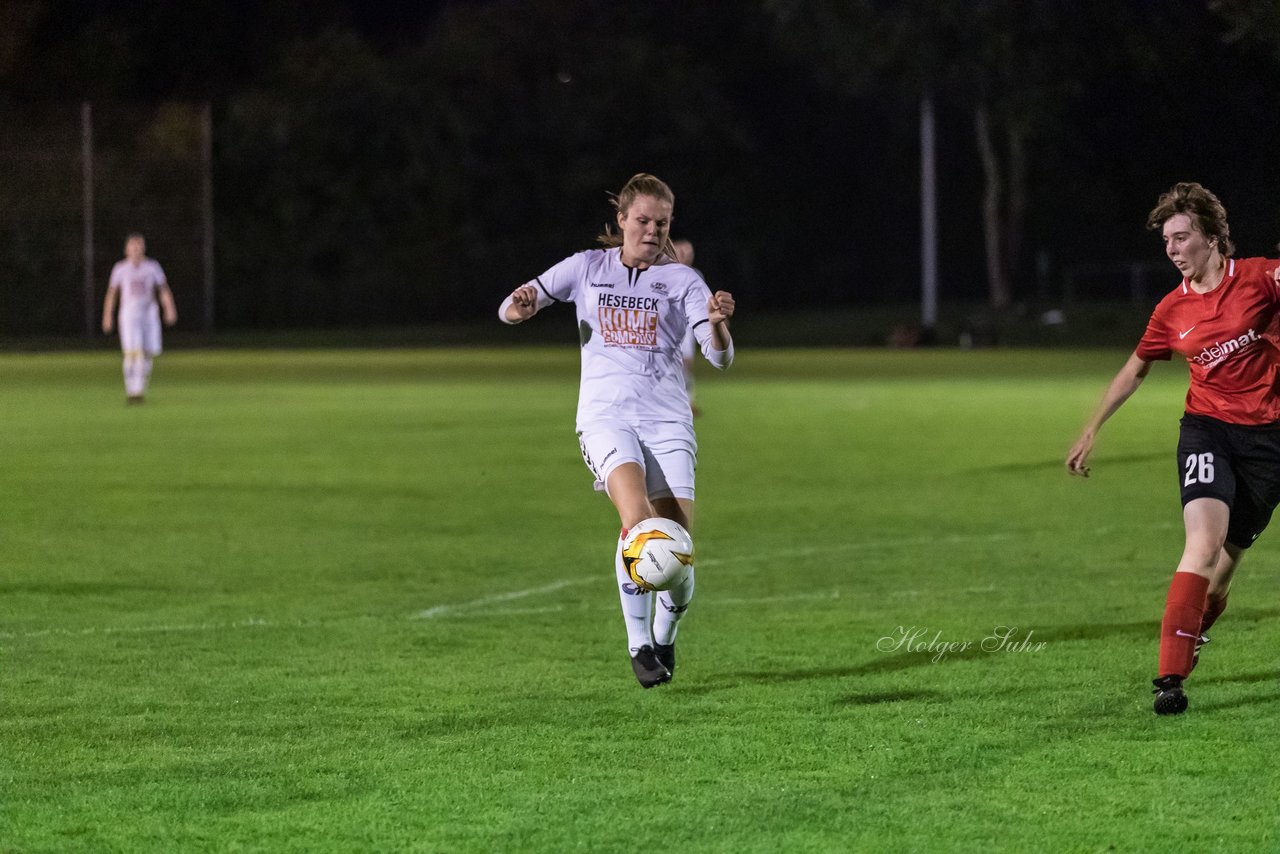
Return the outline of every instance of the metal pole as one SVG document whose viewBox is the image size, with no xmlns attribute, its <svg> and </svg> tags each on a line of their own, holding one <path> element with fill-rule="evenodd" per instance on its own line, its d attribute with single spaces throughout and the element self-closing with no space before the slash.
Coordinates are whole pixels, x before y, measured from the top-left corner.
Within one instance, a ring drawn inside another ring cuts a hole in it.
<svg viewBox="0 0 1280 854">
<path fill-rule="evenodd" d="M 931 97 L 926 94 L 920 100 L 921 188 L 921 323 L 926 330 L 936 327 L 938 316 L 937 194 L 935 160 L 935 135 L 933 103 Z"/>
<path fill-rule="evenodd" d="M 206 333 L 213 333 L 215 326 L 215 283 L 212 160 L 212 122 L 210 102 L 206 101 L 201 113 L 202 148 L 201 152 L 202 164 L 203 274 L 204 282 L 204 329 Z"/>
<path fill-rule="evenodd" d="M 95 335 L 95 316 L 96 302 L 94 292 L 94 174 L 93 151 L 92 113 L 91 102 L 83 101 L 81 109 L 82 163 L 83 260 L 84 264 L 83 290 L 86 336 L 92 340 Z"/>
</svg>

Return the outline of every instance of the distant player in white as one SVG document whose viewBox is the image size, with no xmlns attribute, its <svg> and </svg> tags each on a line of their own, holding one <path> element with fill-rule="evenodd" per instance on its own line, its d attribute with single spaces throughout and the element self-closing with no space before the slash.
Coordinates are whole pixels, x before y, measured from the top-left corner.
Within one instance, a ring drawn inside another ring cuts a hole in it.
<svg viewBox="0 0 1280 854">
<path fill-rule="evenodd" d="M 119 303 L 119 331 L 123 360 L 123 372 L 127 403 L 140 403 L 144 401 L 153 361 L 161 352 L 161 311 L 165 325 L 172 326 L 177 320 L 176 306 L 160 264 L 145 256 L 146 246 L 143 234 L 133 233 L 126 238 L 125 258 L 113 266 L 104 303 L 102 326 L 104 333 L 111 334 L 115 320 L 117 299 Z"/>
<path fill-rule="evenodd" d="M 644 173 L 633 176 L 613 200 L 620 234 L 607 227 L 597 240 L 608 248 L 583 251 L 564 260 L 508 296 L 499 309 L 499 318 L 507 324 L 521 323 L 552 303 L 575 303 L 582 354 L 577 429 L 584 460 L 617 509 L 623 529 L 615 550 L 615 567 L 634 673 L 645 688 L 669 681 L 675 665 L 674 643 L 678 624 L 693 597 L 694 579 L 657 595 L 658 608 L 654 614 L 654 594 L 637 589 L 623 565 L 622 544 L 630 528 L 645 519 L 661 515 L 691 529 L 697 447 L 682 366 L 681 339 L 691 329 L 705 357 L 718 369 L 730 366 L 735 352 L 727 323 L 735 311 L 732 294 L 720 290 L 713 294 L 699 275 L 678 261 L 669 237 L 674 201 L 670 188 L 658 178 Z"/>
</svg>

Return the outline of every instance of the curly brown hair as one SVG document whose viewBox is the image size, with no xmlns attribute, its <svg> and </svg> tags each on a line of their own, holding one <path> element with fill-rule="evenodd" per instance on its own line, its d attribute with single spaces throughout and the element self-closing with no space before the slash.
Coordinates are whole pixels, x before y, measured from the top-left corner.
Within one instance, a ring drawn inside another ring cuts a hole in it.
<svg viewBox="0 0 1280 854">
<path fill-rule="evenodd" d="M 1215 194 L 1196 182 L 1179 182 L 1159 197 L 1156 205 L 1148 214 L 1147 227 L 1151 230 L 1160 230 L 1168 219 L 1178 214 L 1185 214 L 1190 217 L 1194 228 L 1202 232 L 1210 242 L 1216 240 L 1219 250 L 1225 258 L 1234 254 L 1235 247 L 1230 237 L 1226 209 Z"/>
</svg>

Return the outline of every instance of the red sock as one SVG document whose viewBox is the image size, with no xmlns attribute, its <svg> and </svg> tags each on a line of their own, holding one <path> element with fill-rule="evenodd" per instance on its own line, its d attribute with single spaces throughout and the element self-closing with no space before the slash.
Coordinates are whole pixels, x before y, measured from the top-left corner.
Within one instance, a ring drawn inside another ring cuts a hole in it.
<svg viewBox="0 0 1280 854">
<path fill-rule="evenodd" d="M 1200 632 L 1203 636 L 1207 632 L 1226 609 L 1229 594 L 1225 594 L 1220 598 L 1216 599 L 1212 596 L 1208 597 L 1205 611 L 1200 628 Z"/>
<path fill-rule="evenodd" d="M 1175 572 L 1168 592 L 1161 630 L 1159 661 L 1159 676 L 1175 675 L 1185 678 L 1191 671 L 1194 650 L 1206 609 L 1208 579 L 1193 572 Z"/>
</svg>

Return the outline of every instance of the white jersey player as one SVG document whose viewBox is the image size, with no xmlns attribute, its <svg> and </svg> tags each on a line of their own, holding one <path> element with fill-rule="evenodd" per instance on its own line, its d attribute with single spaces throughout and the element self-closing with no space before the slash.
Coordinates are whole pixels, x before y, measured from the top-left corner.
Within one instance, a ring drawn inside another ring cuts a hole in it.
<svg viewBox="0 0 1280 854">
<path fill-rule="evenodd" d="M 161 315 L 165 325 L 172 326 L 177 320 L 176 307 L 164 273 L 159 264 L 145 255 L 145 237 L 134 232 L 127 237 L 124 258 L 113 266 L 104 305 L 102 324 L 103 331 L 110 335 L 115 320 L 117 300 L 120 304 L 118 325 L 123 359 L 123 372 L 127 403 L 140 403 L 144 400 L 154 358 L 161 353 Z"/>
<path fill-rule="evenodd" d="M 675 664 L 674 645 L 677 626 L 692 599 L 694 579 L 658 594 L 655 616 L 654 595 L 637 588 L 624 566 L 621 547 L 629 529 L 643 520 L 661 515 L 691 529 L 697 445 L 683 372 L 681 342 L 690 329 L 707 360 L 720 369 L 730 366 L 734 353 L 728 323 L 735 310 L 730 292 L 711 292 L 698 273 L 678 262 L 669 238 L 674 198 L 667 184 L 644 173 L 633 176 L 614 200 L 620 235 L 607 228 L 598 240 L 609 248 L 579 252 L 508 295 L 498 311 L 502 322 L 516 324 L 557 302 L 575 304 L 582 354 L 577 429 L 584 460 L 617 509 L 622 528 L 615 552 L 615 568 L 635 676 L 645 688 L 669 681 Z"/>
</svg>

